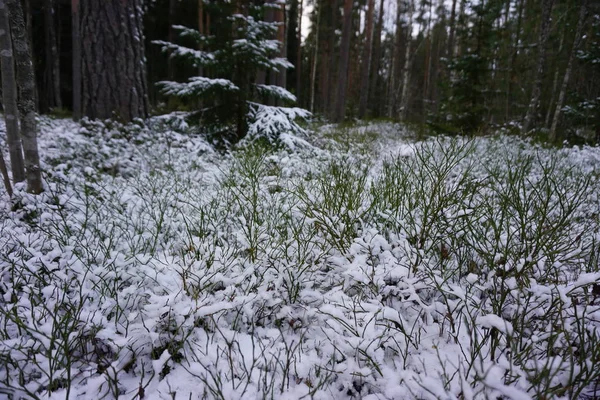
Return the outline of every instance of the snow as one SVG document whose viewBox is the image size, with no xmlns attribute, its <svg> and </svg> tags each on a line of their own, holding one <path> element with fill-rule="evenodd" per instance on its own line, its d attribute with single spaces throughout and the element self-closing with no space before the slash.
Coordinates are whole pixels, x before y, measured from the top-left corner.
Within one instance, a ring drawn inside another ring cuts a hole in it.
<svg viewBox="0 0 600 400">
<path fill-rule="evenodd" d="M 592 147 L 549 149 L 513 137 L 416 140 L 401 124 L 367 123 L 342 131 L 333 125 L 303 129 L 303 135 L 281 134 L 278 146 L 264 155 L 251 146 L 220 154 L 199 136 L 189 133 L 182 114 L 174 114 L 127 127 L 112 122 L 84 121 L 82 126 L 69 121 L 39 118 L 41 152 L 46 191 L 36 198 L 17 188 L 14 208 L 0 191 L 0 397 L 15 394 L 27 397 L 92 399 L 141 396 L 145 399 L 198 398 L 252 399 L 265 397 L 286 399 L 541 398 L 539 391 L 557 387 L 551 398 L 568 398 L 570 386 L 592 388 L 597 379 L 598 298 L 592 293 L 600 278 L 594 251 L 598 238 L 600 148 Z M 285 129 L 280 112 L 304 113 L 296 109 L 261 108 L 257 104 L 255 133 Z M 527 185 L 511 186 L 507 178 L 528 157 L 555 165 L 551 181 L 543 177 L 544 164 L 533 162 L 525 170 Z M 559 224 L 570 206 L 569 219 L 553 237 L 547 224 Z M 533 199 L 547 193 L 548 209 Z M 0 147 L 6 149 L 3 127 L 0 123 Z M 584 365 L 592 374 L 589 382 L 583 382 Z M 581 356 L 574 369 L 569 357 Z M 451 156 L 458 145 L 463 156 Z M 533 232 L 547 232 L 539 240 Z"/>
</svg>

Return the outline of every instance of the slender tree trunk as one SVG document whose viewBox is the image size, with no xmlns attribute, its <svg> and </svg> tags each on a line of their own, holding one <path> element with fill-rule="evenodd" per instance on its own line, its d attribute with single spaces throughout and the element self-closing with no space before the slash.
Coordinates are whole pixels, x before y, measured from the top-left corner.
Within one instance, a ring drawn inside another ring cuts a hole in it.
<svg viewBox="0 0 600 400">
<path fill-rule="evenodd" d="M 13 193 L 12 187 L 6 164 L 1 150 L 0 153 L 0 171 L 2 174 L 4 185 L 9 197 L 12 197 Z"/>
<path fill-rule="evenodd" d="M 543 0 L 540 32 L 538 44 L 539 48 L 538 57 L 533 89 L 531 99 L 522 129 L 522 133 L 527 133 L 531 128 L 536 118 L 541 94 L 544 67 L 546 60 L 546 44 L 550 31 L 551 13 L 554 0 Z"/>
<path fill-rule="evenodd" d="M 296 70 L 295 69 L 296 79 L 295 85 L 296 87 L 296 95 L 299 104 L 301 104 L 302 94 L 302 35 L 302 23 L 304 8 L 304 0 L 299 0 L 298 24 L 297 37 Z"/>
<path fill-rule="evenodd" d="M 145 118 L 148 112 L 148 104 L 143 31 L 143 0 L 83 0 L 81 4 L 82 28 L 82 73 L 83 113 L 91 118 L 106 119 L 116 117 L 125 122 L 129 122 L 136 118 Z"/>
<path fill-rule="evenodd" d="M 340 122 L 344 120 L 345 116 L 348 69 L 350 43 L 350 39 L 352 28 L 352 18 L 353 0 L 345 0 L 344 7 L 344 20 L 342 32 L 342 37 L 340 47 L 339 73 L 338 78 L 335 103 L 336 104 L 333 116 L 333 122 Z"/>
<path fill-rule="evenodd" d="M 582 2 L 580 8 L 579 16 L 574 39 L 573 44 L 566 69 L 556 106 L 551 128 L 550 127 L 549 140 L 553 143 L 557 137 L 557 128 L 562 108 L 564 104 L 566 93 L 570 78 L 577 49 L 582 39 L 583 29 L 587 11 L 587 7 L 586 0 L 581 0 Z"/>
<path fill-rule="evenodd" d="M 391 66 L 389 70 L 389 74 L 388 97 L 389 101 L 387 115 L 389 118 L 393 118 L 395 113 L 397 110 L 398 101 L 397 78 L 397 71 L 399 70 L 400 58 L 400 49 L 402 33 L 401 26 L 401 13 L 402 15 L 401 0 L 396 0 L 396 6 L 395 37 L 392 45 L 393 51 L 391 57 Z"/>
<path fill-rule="evenodd" d="M 26 172 L 27 186 L 30 193 L 39 194 L 42 190 L 42 182 L 37 140 L 35 110 L 35 78 L 23 12 L 20 0 L 7 0 L 9 12 L 11 32 L 14 45 L 15 64 L 18 93 L 18 104 L 21 129 L 20 129 Z"/>
<path fill-rule="evenodd" d="M 14 53 L 12 43 L 9 16 L 9 10 L 5 0 L 0 0 L 0 48 L 3 102 L 8 147 L 13 178 L 14 183 L 25 181 L 26 177 L 22 146 L 19 134 L 19 115 L 17 105 L 17 86 L 15 74 Z"/>
<path fill-rule="evenodd" d="M 313 60 L 311 74 L 311 83 L 310 106 L 310 110 L 313 114 L 315 110 L 314 106 L 315 102 L 316 82 L 316 74 L 319 56 L 319 49 L 320 39 L 319 35 L 320 31 L 321 13 L 322 14 L 320 5 L 318 5 L 317 12 L 317 20 L 315 38 L 315 47 Z"/>
<path fill-rule="evenodd" d="M 22 4 L 23 4 L 26 24 L 28 37 L 31 49 L 33 49 L 34 40 L 33 39 L 33 16 L 31 4 L 31 0 L 24 0 Z M 35 88 L 35 107 L 36 111 L 39 111 L 39 95 L 37 85 Z M 32 56 L 32 61 L 35 65 L 36 56 L 32 50 L 31 58 Z"/>
<path fill-rule="evenodd" d="M 559 75 L 560 67 L 559 63 L 557 61 L 553 80 L 552 91 L 548 105 L 548 109 L 546 115 L 545 122 L 544 126 L 550 128 L 550 120 L 552 116 L 553 106 L 555 102 L 557 90 L 558 90 Z M 566 23 L 562 33 L 559 44 L 559 49 L 558 47 L 557 55 L 561 55 L 564 45 L 564 43 L 568 25 Z"/>
<path fill-rule="evenodd" d="M 372 64 L 370 71 L 370 77 L 371 81 L 370 85 L 369 98 L 372 103 L 374 96 L 373 94 L 377 89 L 379 73 L 381 62 L 381 35 L 383 27 L 384 4 L 384 0 L 380 0 L 379 8 L 378 21 L 376 25 L 373 40 L 373 53 L 371 58 Z M 375 110 L 372 107 L 371 110 Z"/>
<path fill-rule="evenodd" d="M 430 2 L 429 5 L 430 6 L 428 15 L 427 27 L 425 33 L 426 42 L 425 57 L 424 70 L 423 81 L 422 108 L 423 118 L 427 115 L 428 111 L 429 96 L 431 75 L 432 63 L 432 53 L 433 41 L 431 24 L 432 16 L 432 2 Z"/>
<path fill-rule="evenodd" d="M 507 87 L 505 107 L 505 118 L 507 121 L 512 117 L 512 113 L 510 111 L 510 106 L 514 103 L 514 99 L 512 98 L 513 88 L 517 80 L 516 67 L 517 56 L 519 52 L 519 43 L 521 39 L 521 30 L 524 4 L 524 0 L 519 0 L 517 10 L 517 23 L 514 42 L 508 71 L 509 79 Z"/>
<path fill-rule="evenodd" d="M 371 61 L 373 38 L 373 25 L 375 0 L 368 0 L 368 7 L 366 19 L 366 24 L 365 41 L 363 51 L 361 66 L 361 81 L 359 99 L 359 110 L 358 114 L 359 118 L 363 118 L 366 114 L 369 90 L 369 82 L 370 84 L 369 76 Z"/>
<path fill-rule="evenodd" d="M 51 107 L 62 108 L 60 77 L 60 62 L 55 24 L 56 23 L 54 11 L 54 0 L 45 0 L 44 3 L 45 8 L 44 12 L 45 18 L 46 42 L 46 59 L 47 73 L 46 75 L 50 81 L 49 84 L 51 86 L 49 104 Z"/>
<path fill-rule="evenodd" d="M 277 39 L 280 43 L 281 48 L 280 53 L 280 58 L 287 59 L 286 31 L 285 10 L 285 4 L 283 1 L 280 6 L 275 12 L 275 21 L 279 24 L 278 29 L 277 35 Z M 286 89 L 287 85 L 287 75 L 286 68 L 281 67 L 277 76 L 277 85 Z"/>
<path fill-rule="evenodd" d="M 76 121 L 80 121 L 82 114 L 82 84 L 81 80 L 82 75 L 81 66 L 81 36 L 80 31 L 81 25 L 79 0 L 71 0 L 72 24 L 72 61 L 73 109 L 73 119 Z"/>
<path fill-rule="evenodd" d="M 408 113 L 410 90 L 410 86 L 412 62 L 412 54 L 411 50 L 412 36 L 409 28 L 407 35 L 407 42 L 406 47 L 405 62 L 403 70 L 402 86 L 402 90 L 400 108 L 400 118 L 402 121 L 406 120 Z M 410 0 L 409 10 L 408 8 L 409 21 L 408 26 L 412 28 L 414 8 L 414 0 Z"/>
<path fill-rule="evenodd" d="M 448 45 L 446 49 L 446 57 L 450 62 L 454 55 L 455 40 L 456 24 L 456 12 L 457 0 L 453 0 L 451 9 L 450 20 L 449 24 L 450 28 L 448 41 Z"/>
</svg>

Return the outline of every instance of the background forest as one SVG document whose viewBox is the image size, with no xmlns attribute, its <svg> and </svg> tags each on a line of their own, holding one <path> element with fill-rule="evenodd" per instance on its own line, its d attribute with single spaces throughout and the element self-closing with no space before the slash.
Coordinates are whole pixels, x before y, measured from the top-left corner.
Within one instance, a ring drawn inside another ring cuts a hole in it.
<svg viewBox="0 0 600 400">
<path fill-rule="evenodd" d="M 280 54 L 294 66 L 286 72 L 265 74 L 257 71 L 251 79 L 285 87 L 297 97 L 297 105 L 333 121 L 349 118 L 385 118 L 418 124 L 445 133 L 474 133 L 504 127 L 512 131 L 549 133 L 551 139 L 562 138 L 598 140 L 600 136 L 600 21 L 598 3 L 586 0 L 286 0 L 262 13 L 264 20 L 280 23 L 276 38 L 285 43 Z M 179 60 L 171 59 L 153 41 L 177 42 L 179 33 L 173 26 L 180 25 L 196 29 L 208 36 L 217 32 L 222 23 L 215 14 L 219 8 L 256 6 L 263 1 L 237 1 L 155 0 L 151 1 L 131 0 L 129 6 L 139 8 L 137 26 L 144 36 L 144 42 L 127 44 L 117 37 L 113 38 L 125 47 L 142 46 L 147 71 L 138 86 L 140 93 L 147 92 L 148 107 L 143 106 L 130 116 L 198 107 L 198 103 L 182 103 L 164 95 L 156 83 L 167 79 L 182 81 L 199 73 L 208 76 L 217 74 L 214 68 L 198 69 Z M 81 42 L 85 51 L 87 36 L 103 36 L 90 21 L 103 20 L 98 7 L 80 5 L 78 0 L 24 0 L 32 40 L 40 111 L 79 109 L 73 102 L 73 78 L 82 79 L 72 70 Z M 86 68 L 86 55 L 83 51 L 83 82 L 92 82 L 95 74 L 105 73 Z M 90 105 L 86 106 L 84 86 L 84 113 L 97 116 Z M 128 112 L 120 116 L 130 120 Z"/>
<path fill-rule="evenodd" d="M 6 191 L 0 191 L 0 399 L 246 400 L 251 399 L 408 400 L 600 400 L 600 8 L 592 0 L 0 0 L 0 64 L 3 116 L 0 122 L 0 167 Z"/>
</svg>

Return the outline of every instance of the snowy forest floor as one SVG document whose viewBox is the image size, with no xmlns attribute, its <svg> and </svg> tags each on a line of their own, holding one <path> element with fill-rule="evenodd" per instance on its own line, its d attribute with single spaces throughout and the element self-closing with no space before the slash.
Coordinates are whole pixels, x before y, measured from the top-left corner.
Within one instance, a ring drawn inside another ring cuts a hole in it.
<svg viewBox="0 0 600 400">
<path fill-rule="evenodd" d="M 285 136 L 279 149 L 249 146 L 221 155 L 199 137 L 185 134 L 164 118 L 155 118 L 145 126 L 74 122 L 41 118 L 39 139 L 47 190 L 35 197 L 18 188 L 12 204 L 4 193 L 0 201 L 0 398 L 247 399 L 466 399 L 593 398 L 600 378 L 600 148 L 587 147 L 549 149 L 518 138 L 505 136 L 468 139 L 434 138 L 419 141 L 399 124 L 374 123 L 345 128 L 324 125 L 304 138 Z M 3 125 L 0 140 L 5 149 Z"/>
</svg>

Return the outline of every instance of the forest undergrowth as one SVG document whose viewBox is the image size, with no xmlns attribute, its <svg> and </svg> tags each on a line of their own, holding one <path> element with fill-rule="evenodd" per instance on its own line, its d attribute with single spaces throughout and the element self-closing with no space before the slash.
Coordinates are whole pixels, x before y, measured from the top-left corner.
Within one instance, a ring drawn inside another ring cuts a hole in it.
<svg viewBox="0 0 600 400">
<path fill-rule="evenodd" d="M 41 152 L 46 183 L 44 194 L 34 197 L 18 187 L 12 201 L 3 193 L 0 203 L 0 397 L 46 399 L 256 399 L 571 399 L 600 397 L 600 149 L 596 147 L 546 148 L 516 137 L 436 138 L 417 140 L 399 124 L 375 123 L 343 128 L 323 125 L 303 138 L 283 135 L 279 148 L 245 144 L 224 155 L 164 117 L 130 126 L 84 121 L 82 127 L 66 120 L 39 119 Z"/>
</svg>

